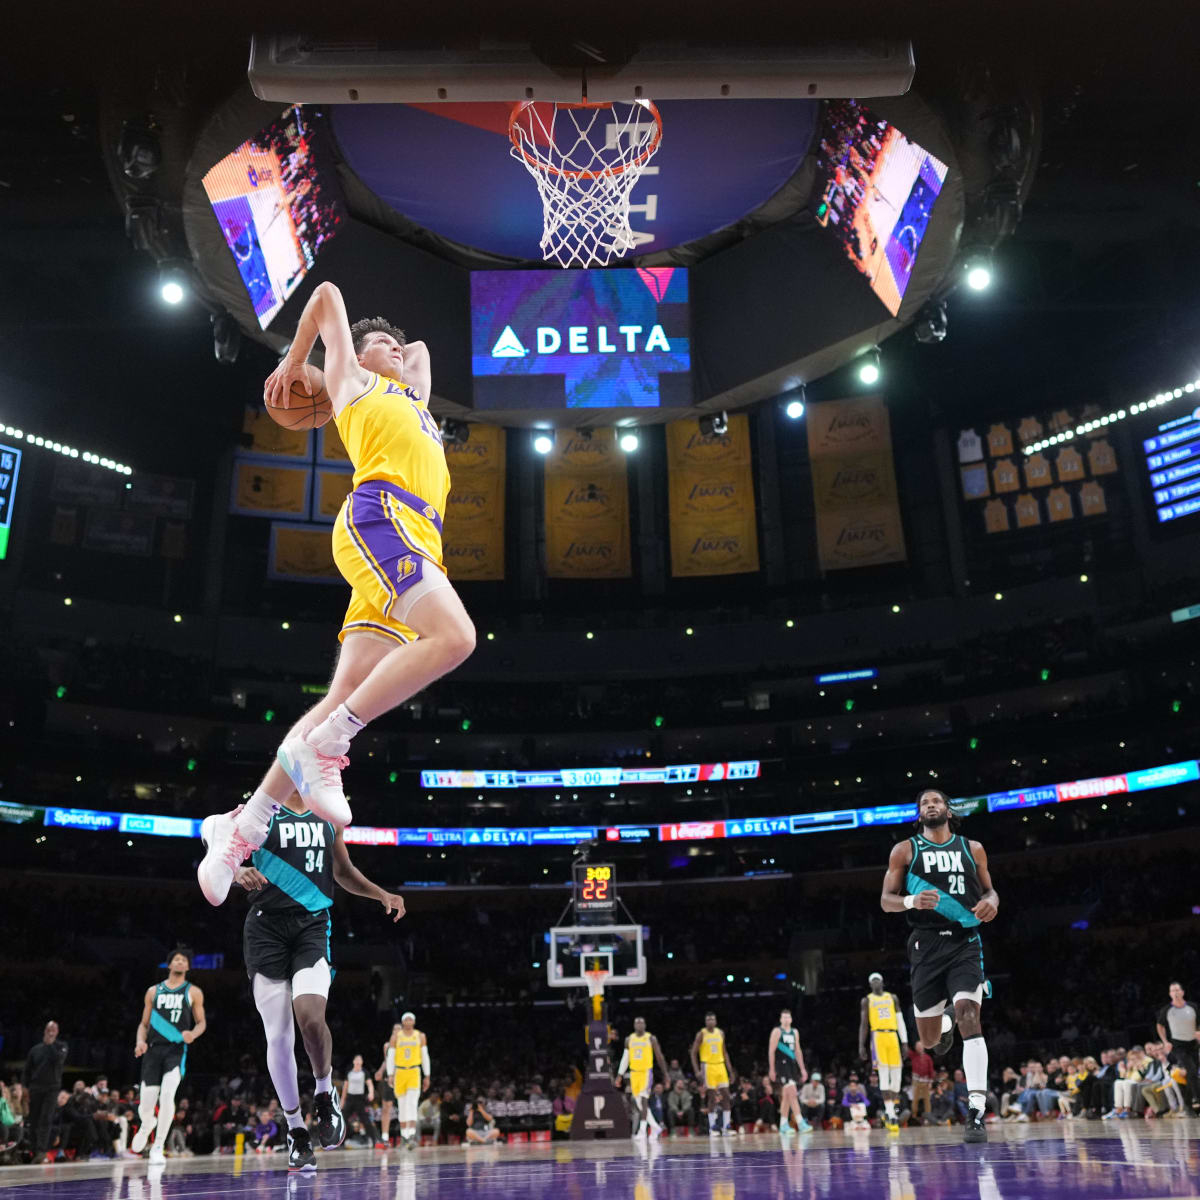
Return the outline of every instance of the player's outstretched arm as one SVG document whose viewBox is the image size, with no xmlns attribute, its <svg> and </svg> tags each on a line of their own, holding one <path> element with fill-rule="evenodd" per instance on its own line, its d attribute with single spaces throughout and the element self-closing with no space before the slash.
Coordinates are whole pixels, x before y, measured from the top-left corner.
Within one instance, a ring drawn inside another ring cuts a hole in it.
<svg viewBox="0 0 1200 1200">
<path fill-rule="evenodd" d="M 972 856 L 975 861 L 979 882 L 984 890 L 980 899 L 971 911 L 982 922 L 989 922 L 995 918 L 998 912 L 999 899 L 990 878 L 986 853 L 979 842 L 972 841 L 969 843 Z"/>
<path fill-rule="evenodd" d="M 333 872 L 335 882 L 347 892 L 380 902 L 389 914 L 394 913 L 393 922 L 399 921 L 405 914 L 404 900 L 401 896 L 389 892 L 367 879 L 351 862 L 341 829 L 334 840 L 333 857 Z"/>
<path fill-rule="evenodd" d="M 148 1047 L 147 1039 L 153 1007 L 155 989 L 152 985 L 147 990 L 144 997 L 144 1005 L 142 1017 L 135 1036 L 135 1057 L 140 1057 L 145 1054 Z"/>
<path fill-rule="evenodd" d="M 182 1037 L 185 1043 L 190 1044 L 203 1035 L 207 1027 L 203 993 L 200 988 L 192 984 L 189 989 L 194 1019 L 193 1029 L 183 1032 Z"/>
<path fill-rule="evenodd" d="M 327 389 L 336 415 L 352 396 L 366 385 L 370 375 L 358 364 L 344 301 L 338 287 L 327 281 L 318 285 L 305 305 L 291 346 L 277 368 L 268 378 L 264 386 L 264 403 L 286 409 L 291 385 L 298 382 L 308 389 L 310 385 L 306 367 L 308 358 L 319 334 L 325 347 L 324 371 Z"/>
<path fill-rule="evenodd" d="M 431 397 L 431 363 L 428 348 L 423 341 L 414 341 L 406 344 L 403 350 L 404 364 L 404 383 L 416 390 L 420 398 L 428 404 Z"/>
</svg>

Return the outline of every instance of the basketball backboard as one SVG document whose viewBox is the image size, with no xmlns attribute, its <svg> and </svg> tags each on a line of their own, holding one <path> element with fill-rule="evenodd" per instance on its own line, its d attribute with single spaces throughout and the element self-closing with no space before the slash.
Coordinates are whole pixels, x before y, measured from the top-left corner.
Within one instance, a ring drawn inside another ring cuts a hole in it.
<svg viewBox="0 0 1200 1200">
<path fill-rule="evenodd" d="M 605 972 L 603 986 L 636 986 L 646 983 L 646 966 L 643 943 L 643 928 L 637 925 L 609 926 L 572 926 L 552 928 L 549 932 L 549 953 L 547 961 L 547 984 L 552 987 L 589 987 L 589 972 Z"/>
</svg>

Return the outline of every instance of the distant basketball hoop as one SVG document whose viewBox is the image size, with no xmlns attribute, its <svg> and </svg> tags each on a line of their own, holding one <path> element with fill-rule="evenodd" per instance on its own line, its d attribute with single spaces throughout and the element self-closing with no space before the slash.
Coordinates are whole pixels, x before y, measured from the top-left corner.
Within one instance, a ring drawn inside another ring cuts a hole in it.
<svg viewBox="0 0 1200 1200">
<path fill-rule="evenodd" d="M 630 194 L 661 143 L 663 124 L 658 109 L 650 100 L 559 103 L 524 101 L 514 106 L 508 124 L 512 155 L 524 164 L 537 185 L 543 206 L 544 230 L 540 245 L 544 258 L 565 267 L 604 265 L 636 248 L 630 224 Z"/>
</svg>

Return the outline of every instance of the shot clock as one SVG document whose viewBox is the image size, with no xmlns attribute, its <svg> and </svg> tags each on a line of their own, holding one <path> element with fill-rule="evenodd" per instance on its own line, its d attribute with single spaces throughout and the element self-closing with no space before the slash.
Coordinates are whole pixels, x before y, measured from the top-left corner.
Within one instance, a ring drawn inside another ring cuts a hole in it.
<svg viewBox="0 0 1200 1200">
<path fill-rule="evenodd" d="M 616 875 L 614 865 L 607 863 L 581 863 L 574 864 L 573 872 L 575 913 L 577 924 L 611 924 L 616 914 Z"/>
</svg>

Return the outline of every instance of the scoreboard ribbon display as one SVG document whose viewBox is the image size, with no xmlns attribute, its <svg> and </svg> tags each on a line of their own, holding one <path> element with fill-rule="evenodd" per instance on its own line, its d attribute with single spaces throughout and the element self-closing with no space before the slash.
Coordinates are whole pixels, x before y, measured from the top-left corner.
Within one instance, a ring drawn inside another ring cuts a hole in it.
<svg viewBox="0 0 1200 1200">
<path fill-rule="evenodd" d="M 790 836 L 915 822 L 916 802 L 770 817 L 745 817 L 651 825 L 521 827 L 398 828 L 351 826 L 343 830 L 346 843 L 371 846 L 490 846 L 576 845 L 589 840 L 628 843 L 693 841 L 745 837 Z M 659 783 L 758 777 L 760 762 L 749 762 L 632 769 L 606 768 L 535 772 L 422 772 L 422 786 L 463 787 L 611 786 L 616 783 L 645 782 Z M 993 813 L 1162 788 L 1200 780 L 1200 760 L 1185 760 L 1124 773 L 952 800 L 953 810 L 961 816 L 984 810 Z M 200 820 L 160 815 L 116 813 L 0 802 L 0 823 L 36 823 L 60 829 L 176 837 L 200 837 Z M 610 897 L 615 906 L 615 881 L 611 864 L 576 864 L 577 902 L 602 906 Z M 581 894 L 580 867 L 595 871 L 608 869 L 610 876 L 584 875 L 581 884 L 593 886 Z M 426 778 L 434 776 L 451 781 L 434 784 Z"/>
</svg>

